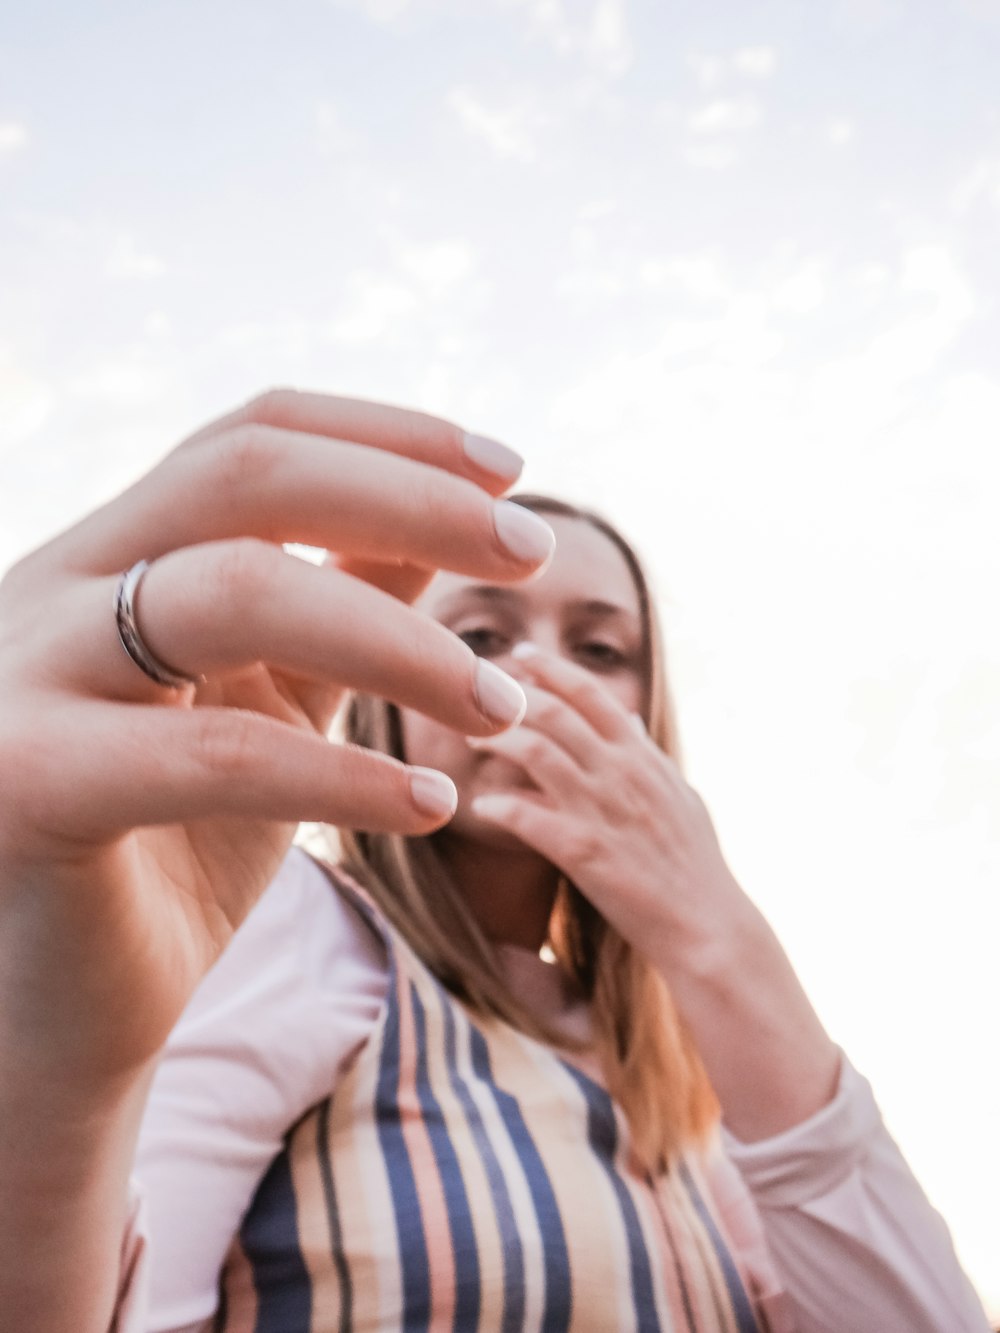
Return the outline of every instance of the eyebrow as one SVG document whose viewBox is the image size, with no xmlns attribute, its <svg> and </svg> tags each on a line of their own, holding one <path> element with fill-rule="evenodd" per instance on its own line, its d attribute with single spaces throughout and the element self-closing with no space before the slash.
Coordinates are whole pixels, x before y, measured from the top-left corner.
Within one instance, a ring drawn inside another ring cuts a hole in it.
<svg viewBox="0 0 1000 1333">
<path fill-rule="evenodd" d="M 468 600 L 511 606 L 516 605 L 524 599 L 516 590 L 494 585 L 472 585 L 455 592 L 445 598 L 438 609 L 438 613 L 452 611 Z M 635 612 L 618 604 L 599 599 L 581 599 L 568 604 L 573 611 L 601 617 L 615 617 L 635 622 L 639 619 Z"/>
</svg>

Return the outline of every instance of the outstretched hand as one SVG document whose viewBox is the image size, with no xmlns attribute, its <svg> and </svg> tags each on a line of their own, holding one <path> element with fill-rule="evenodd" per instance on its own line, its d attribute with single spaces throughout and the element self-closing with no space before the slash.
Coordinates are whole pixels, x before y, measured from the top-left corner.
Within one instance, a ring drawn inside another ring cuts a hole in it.
<svg viewBox="0 0 1000 1333">
<path fill-rule="evenodd" d="M 36 1066 L 97 1079 L 139 1065 L 157 1051 L 192 990 L 272 877 L 301 819 L 416 834 L 438 827 L 453 810 L 454 789 L 441 775 L 418 772 L 387 756 L 330 743 L 325 734 L 345 689 L 377 694 L 479 736 L 511 724 L 524 704 L 517 687 L 447 631 L 407 606 L 437 567 L 503 582 L 524 578 L 545 563 L 552 535 L 536 516 L 496 498 L 515 480 L 520 462 L 510 451 L 427 415 L 356 401 L 279 390 L 191 436 L 130 490 L 12 568 L 0 586 L 0 934 L 2 1037 L 31 1049 Z M 130 660 L 118 639 L 112 605 L 121 572 L 143 557 L 151 561 L 135 607 L 142 636 L 155 658 L 202 683 L 171 691 L 155 683 Z M 289 541 L 330 550 L 327 565 L 315 567 L 284 552 Z"/>
</svg>

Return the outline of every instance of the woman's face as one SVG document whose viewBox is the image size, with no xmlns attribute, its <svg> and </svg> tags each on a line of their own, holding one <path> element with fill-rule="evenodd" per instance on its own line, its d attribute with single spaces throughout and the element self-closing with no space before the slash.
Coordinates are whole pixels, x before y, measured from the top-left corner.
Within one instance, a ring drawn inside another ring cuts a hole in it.
<svg viewBox="0 0 1000 1333">
<path fill-rule="evenodd" d="M 524 679 L 523 669 L 510 653 L 518 643 L 529 641 L 593 673 L 630 712 L 642 711 L 645 651 L 639 596 L 624 556 L 609 538 L 584 520 L 544 513 L 558 539 L 553 559 L 543 574 L 532 582 L 513 585 L 489 585 L 452 573 L 437 574 L 416 605 L 458 635 L 479 655 L 488 658 L 515 678 Z M 473 796 L 504 790 L 533 788 L 529 774 L 508 759 L 472 749 L 462 735 L 413 711 L 401 710 L 406 762 L 432 767 L 449 774 L 457 786 L 459 803 L 449 831 L 506 847 L 512 835 L 474 816 L 468 806 Z"/>
</svg>

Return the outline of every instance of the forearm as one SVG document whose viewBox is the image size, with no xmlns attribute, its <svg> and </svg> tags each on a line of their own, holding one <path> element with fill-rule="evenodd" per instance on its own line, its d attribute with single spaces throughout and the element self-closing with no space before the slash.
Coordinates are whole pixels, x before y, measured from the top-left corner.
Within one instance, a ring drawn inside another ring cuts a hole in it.
<svg viewBox="0 0 1000 1333">
<path fill-rule="evenodd" d="M 108 1333 L 120 1281 L 120 1260 L 127 1213 L 128 1179 L 152 1068 L 99 1090 L 60 1085 L 56 1078 L 40 1078 L 37 1071 L 26 1071 L 13 1060 L 2 1060 L 0 1091 L 0 1304 L 7 1322 L 20 1333 Z"/>
<path fill-rule="evenodd" d="M 721 1103 L 724 1123 L 737 1138 L 749 1142 L 767 1138 L 804 1121 L 829 1102 L 835 1093 L 840 1053 L 824 1029 L 771 927 L 735 885 L 726 930 L 702 938 L 672 939 L 656 958 L 695 1043 Z"/>
</svg>

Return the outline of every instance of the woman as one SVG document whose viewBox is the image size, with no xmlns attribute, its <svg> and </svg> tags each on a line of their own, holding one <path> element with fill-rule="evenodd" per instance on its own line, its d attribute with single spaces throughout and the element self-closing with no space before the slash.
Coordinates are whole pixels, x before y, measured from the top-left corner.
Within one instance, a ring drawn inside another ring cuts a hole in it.
<svg viewBox="0 0 1000 1333">
<path fill-rule="evenodd" d="M 25 735 L 8 712 L 2 734 L 17 777 L 0 841 L 5 895 L 3 1052 L 8 1123 L 3 1186 L 22 1214 L 17 1236 L 5 1235 L 2 1294 L 20 1329 L 106 1329 L 117 1296 L 120 1328 L 260 1327 L 981 1329 L 986 1326 L 945 1233 L 882 1128 L 868 1090 L 825 1035 L 777 942 L 725 867 L 705 808 L 680 775 L 646 583 L 627 545 L 594 519 L 536 500 L 557 534 L 556 556 L 536 581 L 507 588 L 551 554 L 546 527 L 525 507 L 490 501 L 513 478 L 509 454 L 440 423 L 362 405 L 286 395 L 265 400 L 193 439 L 136 490 L 20 566 L 6 584 L 5 680 L 44 721 Z M 376 831 L 345 840 L 346 875 L 284 851 L 298 818 Z M 365 749 L 330 748 L 321 738 L 345 684 L 399 706 L 358 701 L 348 727 Z M 339 552 L 339 570 L 295 568 L 274 542 L 307 541 Z M 143 1119 L 136 1172 L 148 1215 L 126 1238 L 126 1181 Z M 757 1208 L 712 1141 L 716 1099 Z M 100 635 L 99 592 L 115 591 L 126 654 Z M 143 554 L 157 557 L 148 573 L 114 577 Z M 61 608 L 58 623 L 36 612 L 43 591 Z M 81 762 L 83 745 L 102 747 L 98 771 Z M 200 979 L 157 1071 L 159 1050 Z"/>
</svg>

